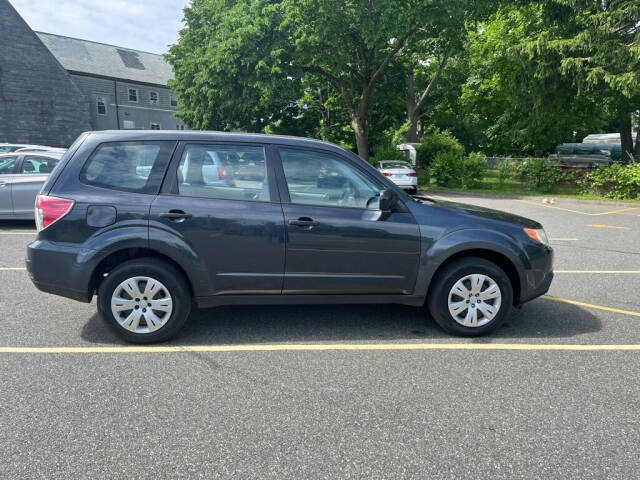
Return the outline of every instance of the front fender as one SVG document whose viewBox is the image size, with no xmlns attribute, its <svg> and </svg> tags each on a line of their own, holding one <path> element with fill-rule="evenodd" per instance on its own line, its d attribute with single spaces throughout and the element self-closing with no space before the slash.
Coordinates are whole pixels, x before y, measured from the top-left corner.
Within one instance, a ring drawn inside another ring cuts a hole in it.
<svg viewBox="0 0 640 480">
<path fill-rule="evenodd" d="M 459 253 L 472 250 L 488 250 L 503 255 L 515 266 L 521 286 L 526 284 L 526 269 L 530 268 L 530 261 L 524 251 L 513 238 L 503 233 L 492 230 L 480 228 L 470 228 L 452 231 L 444 235 L 431 244 L 422 255 L 416 287 L 416 295 L 426 297 L 430 283 L 436 271 L 446 260 Z"/>
</svg>

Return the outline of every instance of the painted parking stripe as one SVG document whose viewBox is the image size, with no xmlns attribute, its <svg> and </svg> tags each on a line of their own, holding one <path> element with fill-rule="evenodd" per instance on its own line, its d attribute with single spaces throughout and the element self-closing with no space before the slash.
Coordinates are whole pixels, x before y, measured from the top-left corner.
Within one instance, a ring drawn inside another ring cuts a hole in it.
<svg viewBox="0 0 640 480">
<path fill-rule="evenodd" d="M 537 206 L 547 208 L 555 209 L 569 212 L 589 216 L 600 216 L 614 214 L 619 214 L 636 210 L 640 209 L 640 207 L 626 207 L 619 209 L 602 212 L 593 213 L 580 211 L 556 206 L 543 204 L 541 203 L 518 199 L 519 202 Z"/>
<path fill-rule="evenodd" d="M 38 233 L 35 231 L 31 232 L 11 231 L 6 231 L 4 232 L 0 231 L 0 235 L 34 235 Z"/>
<path fill-rule="evenodd" d="M 614 229 L 627 230 L 631 230 L 631 227 L 623 226 L 615 226 L 603 224 L 589 224 L 588 226 L 593 228 Z"/>
<path fill-rule="evenodd" d="M 26 268 L 24 267 L 0 267 L 0 271 L 26 271 Z"/>
<path fill-rule="evenodd" d="M 545 295 L 542 297 L 550 300 L 569 304 L 594 309 L 627 315 L 631 316 L 640 317 L 640 312 L 636 312 L 599 305 L 592 304 L 553 296 Z"/>
<path fill-rule="evenodd" d="M 271 352 L 278 351 L 282 352 L 297 351 L 396 351 L 419 350 L 494 350 L 517 351 L 616 351 L 620 350 L 633 351 L 640 351 L 640 344 L 625 344 L 621 345 L 601 344 L 588 345 L 584 344 L 532 344 L 468 343 L 401 343 L 397 344 L 280 344 L 234 345 L 166 346 L 136 346 L 72 347 L 0 347 L 0 354 L 106 354 L 141 353 L 174 353 L 197 352 Z"/>
</svg>

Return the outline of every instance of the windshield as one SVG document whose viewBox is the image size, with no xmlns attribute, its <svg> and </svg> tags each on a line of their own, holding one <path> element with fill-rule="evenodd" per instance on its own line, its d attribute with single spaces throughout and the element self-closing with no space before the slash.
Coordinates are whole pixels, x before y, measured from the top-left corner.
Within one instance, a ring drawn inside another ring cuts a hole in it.
<svg viewBox="0 0 640 480">
<path fill-rule="evenodd" d="M 0 153 L 9 153 L 13 151 L 14 147 L 7 145 L 2 145 L 4 146 L 0 146 Z"/>
<path fill-rule="evenodd" d="M 411 167 L 407 162 L 399 161 L 385 161 L 380 163 L 381 167 L 386 169 L 393 168 L 411 168 Z"/>
</svg>

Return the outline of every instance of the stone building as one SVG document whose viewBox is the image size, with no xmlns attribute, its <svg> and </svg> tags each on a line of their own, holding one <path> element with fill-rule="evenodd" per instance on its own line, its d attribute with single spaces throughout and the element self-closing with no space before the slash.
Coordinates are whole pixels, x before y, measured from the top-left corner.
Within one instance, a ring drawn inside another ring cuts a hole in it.
<svg viewBox="0 0 640 480">
<path fill-rule="evenodd" d="M 44 144 L 55 146 L 68 146 L 82 132 L 91 129 L 87 99 L 66 71 L 44 45 L 39 38 L 6 0 L 0 0 L 0 142 Z"/>
<path fill-rule="evenodd" d="M 0 142 L 45 144 L 55 146 L 68 146 L 82 131 L 113 129 L 185 129 L 183 122 L 175 117 L 178 107 L 178 99 L 166 86 L 173 73 L 161 55 L 52 34 L 32 31 L 7 0 L 0 0 Z"/>
</svg>

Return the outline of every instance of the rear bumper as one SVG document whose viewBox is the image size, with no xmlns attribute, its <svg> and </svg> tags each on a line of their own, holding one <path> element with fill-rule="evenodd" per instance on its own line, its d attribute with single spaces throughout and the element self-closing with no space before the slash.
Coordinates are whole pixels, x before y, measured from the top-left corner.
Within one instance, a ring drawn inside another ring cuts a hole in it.
<svg viewBox="0 0 640 480">
<path fill-rule="evenodd" d="M 77 248 L 52 243 L 48 241 L 36 240 L 27 247 L 26 267 L 31 280 L 39 290 L 83 302 L 90 302 L 92 297 L 90 290 L 90 275 L 87 271 L 86 265 L 80 265 L 77 260 L 80 252 Z"/>
</svg>

